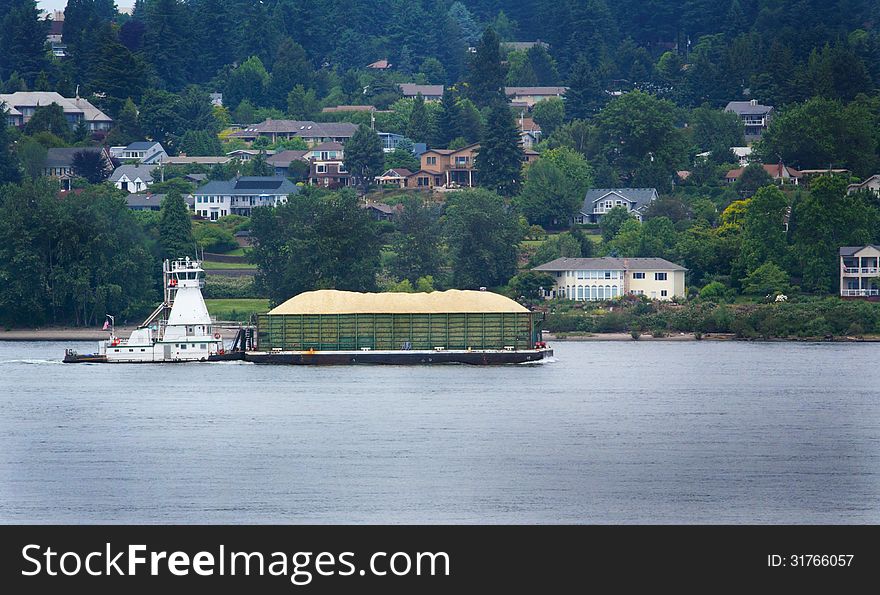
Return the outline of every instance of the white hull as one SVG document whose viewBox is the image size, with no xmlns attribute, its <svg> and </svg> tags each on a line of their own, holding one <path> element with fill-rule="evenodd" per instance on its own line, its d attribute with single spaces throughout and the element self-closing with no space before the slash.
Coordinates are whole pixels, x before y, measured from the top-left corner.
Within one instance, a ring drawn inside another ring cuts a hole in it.
<svg viewBox="0 0 880 595">
<path fill-rule="evenodd" d="M 99 353 L 106 356 L 108 362 L 119 363 L 168 362 L 207 361 L 209 355 L 214 355 L 223 351 L 223 341 L 212 337 L 188 337 L 186 342 L 157 342 L 150 345 L 143 344 L 139 345 L 122 342 L 115 345 L 110 341 L 102 341 L 99 347 Z"/>
</svg>

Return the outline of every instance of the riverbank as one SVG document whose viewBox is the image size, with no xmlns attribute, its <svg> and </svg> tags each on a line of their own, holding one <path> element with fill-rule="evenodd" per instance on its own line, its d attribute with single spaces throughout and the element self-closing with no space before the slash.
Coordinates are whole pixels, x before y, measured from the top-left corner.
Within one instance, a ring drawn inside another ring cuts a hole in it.
<svg viewBox="0 0 880 595">
<path fill-rule="evenodd" d="M 44 327 L 40 328 L 20 328 L 4 330 L 0 330 L 0 341 L 96 341 L 108 339 L 109 333 L 98 328 L 72 327 Z M 127 338 L 136 327 L 130 326 L 116 327 L 115 331 L 116 337 Z M 213 325 L 220 329 L 230 329 L 223 333 L 225 338 L 232 339 L 238 327 L 230 324 L 226 325 Z"/>
<path fill-rule="evenodd" d="M 733 333 L 712 333 L 702 334 L 698 337 L 695 333 L 672 333 L 672 334 L 656 337 L 649 334 L 643 334 L 639 336 L 638 341 L 721 341 L 791 342 L 880 342 L 880 335 L 862 336 L 798 337 L 775 337 L 771 338 L 751 337 L 739 337 Z M 601 342 L 614 341 L 631 341 L 635 340 L 630 333 L 602 333 L 588 334 L 566 333 L 555 334 L 551 333 L 544 333 L 542 339 L 546 341 L 584 342 L 597 341 Z"/>
</svg>

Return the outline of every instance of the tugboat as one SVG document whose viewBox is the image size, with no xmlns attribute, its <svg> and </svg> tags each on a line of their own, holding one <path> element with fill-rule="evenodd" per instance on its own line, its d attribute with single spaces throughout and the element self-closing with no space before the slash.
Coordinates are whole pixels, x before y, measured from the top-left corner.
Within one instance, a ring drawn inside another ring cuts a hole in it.
<svg viewBox="0 0 880 595">
<path fill-rule="evenodd" d="M 67 348 L 63 362 L 68 363 L 144 363 L 221 361 L 242 358 L 243 351 L 235 350 L 227 354 L 221 333 L 215 332 L 201 292 L 204 282 L 204 272 L 199 261 L 187 259 L 165 260 L 163 264 L 163 301 L 150 316 L 126 339 L 116 337 L 113 317 L 108 315 L 104 328 L 110 332 L 109 339 L 99 342 L 98 352 L 94 354 L 81 354 Z"/>
</svg>

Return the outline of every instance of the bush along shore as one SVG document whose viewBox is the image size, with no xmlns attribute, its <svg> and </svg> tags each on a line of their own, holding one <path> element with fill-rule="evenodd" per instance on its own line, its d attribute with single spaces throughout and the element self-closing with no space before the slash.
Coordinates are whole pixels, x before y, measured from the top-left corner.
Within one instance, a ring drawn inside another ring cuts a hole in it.
<svg viewBox="0 0 880 595">
<path fill-rule="evenodd" d="M 642 337 L 663 338 L 682 333 L 692 334 L 695 339 L 721 335 L 738 339 L 793 340 L 880 340 L 880 302 L 846 301 L 835 297 L 821 298 L 797 298 L 786 302 L 733 304 L 702 301 L 684 303 L 652 302 L 632 295 L 618 300 L 606 302 L 574 302 L 554 301 L 538 307 L 547 313 L 542 328 L 560 338 L 574 338 L 598 334 L 618 333 L 637 340 Z"/>
</svg>

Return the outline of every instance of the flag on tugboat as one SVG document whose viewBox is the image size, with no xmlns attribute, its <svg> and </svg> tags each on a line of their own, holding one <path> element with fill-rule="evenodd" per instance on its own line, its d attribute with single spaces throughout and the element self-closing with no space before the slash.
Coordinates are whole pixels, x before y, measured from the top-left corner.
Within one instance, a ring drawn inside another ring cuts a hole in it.
<svg viewBox="0 0 880 595">
<path fill-rule="evenodd" d="M 105 321 L 102 328 L 103 331 L 109 330 L 109 320 L 105 320 Z"/>
</svg>

